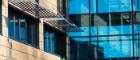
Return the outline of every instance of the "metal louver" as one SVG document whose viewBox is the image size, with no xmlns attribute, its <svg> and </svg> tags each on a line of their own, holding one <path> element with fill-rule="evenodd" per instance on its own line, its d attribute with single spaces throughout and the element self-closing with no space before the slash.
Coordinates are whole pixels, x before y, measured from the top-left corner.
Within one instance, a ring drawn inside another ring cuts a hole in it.
<svg viewBox="0 0 140 60">
<path fill-rule="evenodd" d="M 78 28 L 78 26 L 77 28 L 75 24 L 73 24 L 63 17 L 63 15 L 59 13 L 55 13 L 52 11 L 46 6 L 47 8 L 44 7 L 39 4 L 34 0 L 9 0 L 8 4 L 13 7 L 22 11 L 34 17 L 35 18 L 44 18 L 45 22 L 52 25 L 52 26 L 57 27 L 64 30 L 68 32 L 73 31 L 80 31 Z"/>
</svg>

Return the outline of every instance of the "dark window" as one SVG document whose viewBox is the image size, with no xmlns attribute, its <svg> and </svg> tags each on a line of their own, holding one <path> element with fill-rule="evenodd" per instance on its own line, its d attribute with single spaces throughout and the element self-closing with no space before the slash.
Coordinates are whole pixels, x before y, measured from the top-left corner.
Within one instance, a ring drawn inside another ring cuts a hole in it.
<svg viewBox="0 0 140 60">
<path fill-rule="evenodd" d="M 27 37 L 28 43 L 34 46 L 39 47 L 38 32 L 39 34 L 38 30 L 39 32 L 38 28 L 39 30 L 38 23 L 36 21 L 30 20 L 32 21 L 28 20 L 27 25 Z"/>
<path fill-rule="evenodd" d="M 65 48 L 66 45 L 65 43 L 66 43 L 65 37 L 66 37 L 65 33 L 64 33 L 54 30 L 55 29 L 50 27 L 46 25 L 45 24 L 44 35 L 44 49 L 47 53 L 48 52 L 55 54 L 62 55 L 60 56 L 65 57 L 66 50 L 66 46 Z"/>
<path fill-rule="evenodd" d="M 131 25 L 131 21 L 132 23 L 130 13 L 122 13 L 121 16 L 122 20 L 122 24 L 125 25 Z"/>
<path fill-rule="evenodd" d="M 80 15 L 76 14 L 78 15 L 71 15 L 70 18 L 76 25 L 80 27 L 83 26 L 89 26 L 89 15 L 85 14 L 86 15 L 82 15 L 78 14 Z"/>
<path fill-rule="evenodd" d="M 27 16 L 24 14 L 18 11 L 13 9 L 14 8 L 9 8 L 9 14 L 8 27 L 9 37 L 18 41 L 20 41 L 24 43 L 26 43 L 35 47 L 39 47 L 38 31 L 38 23 L 37 19 L 32 18 Z M 11 12 L 14 11 L 16 12 Z"/>
<path fill-rule="evenodd" d="M 45 38 L 44 36 L 45 40 L 45 51 L 52 52 L 50 53 L 55 53 L 55 46 L 54 48 L 55 44 L 55 37 L 56 39 L 54 32 L 49 31 L 45 31 L 45 36 L 44 34 Z"/>
<path fill-rule="evenodd" d="M 117 25 L 121 25 L 121 14 L 119 13 L 113 13 L 109 15 L 111 15 L 110 19 L 111 17 L 111 25 L 114 25 L 112 26 Z"/>
<path fill-rule="evenodd" d="M 109 14 L 98 14 L 94 15 L 93 13 L 92 18 L 93 16 L 92 21 L 92 26 L 108 26 L 109 24 Z"/>
</svg>

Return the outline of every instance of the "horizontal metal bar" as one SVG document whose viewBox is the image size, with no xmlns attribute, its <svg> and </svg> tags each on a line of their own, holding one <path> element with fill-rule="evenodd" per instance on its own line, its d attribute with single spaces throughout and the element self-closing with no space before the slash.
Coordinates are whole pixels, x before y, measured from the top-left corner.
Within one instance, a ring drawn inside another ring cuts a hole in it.
<svg viewBox="0 0 140 60">
<path fill-rule="evenodd" d="M 45 18 L 45 21 L 49 21 L 56 20 L 66 20 L 63 18 Z"/>
</svg>

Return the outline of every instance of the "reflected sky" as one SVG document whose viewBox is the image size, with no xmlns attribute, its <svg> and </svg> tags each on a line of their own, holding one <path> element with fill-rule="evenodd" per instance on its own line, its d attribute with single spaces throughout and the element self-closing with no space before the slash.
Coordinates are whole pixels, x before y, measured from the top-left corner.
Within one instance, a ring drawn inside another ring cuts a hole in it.
<svg viewBox="0 0 140 60">
<path fill-rule="evenodd" d="M 104 41 L 98 42 L 98 45 L 102 51 L 100 51 L 104 54 L 104 58 L 114 58 L 127 57 L 132 57 L 133 55 L 133 44 L 132 40 L 121 41 L 117 40 L 119 41 Z M 135 56 L 138 56 L 138 53 L 140 53 L 138 50 L 138 42 L 137 39 L 134 43 L 134 49 L 135 47 L 134 52 Z M 72 38 L 78 40 L 82 40 L 82 42 L 88 42 L 88 39 L 90 38 Z M 92 42 L 93 46 L 95 46 L 96 45 L 97 47 L 97 42 Z"/>
<path fill-rule="evenodd" d="M 98 8 L 99 9 L 97 9 L 96 8 L 96 3 L 97 5 L 96 0 L 91 0 L 90 4 L 91 3 L 90 7 L 91 9 L 91 13 L 96 13 L 96 10 L 97 10 L 98 10 L 98 13 L 102 13 L 113 12 L 128 12 L 132 10 L 131 6 L 132 8 L 132 5 L 131 0 L 98 0 L 98 6 L 97 4 Z M 89 4 L 89 0 L 70 0 L 69 5 L 69 13 L 72 14 L 82 14 L 80 13 L 84 14 L 85 13 L 89 13 Z M 134 11 L 140 11 L 140 4 L 139 2 L 138 4 L 139 0 L 132 0 L 134 1 L 133 6 Z"/>
<path fill-rule="evenodd" d="M 140 50 L 138 46 L 138 42 L 139 36 L 137 35 L 139 33 L 138 29 L 140 28 L 136 25 L 135 24 L 134 30 L 134 34 L 136 34 L 134 37 L 135 41 L 133 46 L 132 36 L 132 25 L 130 24 L 119 25 L 105 26 L 106 24 L 104 26 L 98 25 L 100 26 L 91 26 L 91 31 L 90 31 L 88 26 L 80 27 L 79 28 L 83 31 L 81 32 L 69 32 L 69 35 L 74 39 L 72 40 L 78 41 L 87 42 L 91 39 L 93 41 L 92 44 L 94 45 L 98 45 L 96 44 L 98 40 L 98 42 L 99 48 L 100 46 L 103 50 L 104 56 L 106 58 L 111 58 L 128 57 L 132 57 L 133 55 L 133 48 L 134 46 L 134 53 L 136 57 L 139 56 L 140 52 L 138 51 Z M 99 3 L 96 3 L 97 0 L 91 0 L 91 6 L 90 4 L 91 12 L 92 13 L 102 13 L 123 12 L 128 12 L 132 11 L 132 4 L 131 0 L 98 0 L 98 2 Z M 89 0 L 70 0 L 69 7 L 69 13 L 72 14 L 85 14 L 89 13 Z M 134 11 L 140 11 L 140 0 L 133 0 L 133 7 Z M 99 19 L 97 20 L 103 20 L 102 23 L 104 23 L 104 21 L 103 19 Z M 99 4 L 97 6 L 96 8 L 96 4 Z M 115 16 L 117 16 L 116 14 Z M 108 18 L 107 20 L 109 20 Z M 102 21 L 98 21 L 100 22 Z M 115 20 L 114 22 L 116 22 Z M 90 34 L 91 32 L 91 36 Z M 99 11 L 96 11 L 97 10 Z"/>
<path fill-rule="evenodd" d="M 107 58 L 114 57 L 112 58 L 123 57 L 129 57 L 133 56 L 133 48 L 132 41 L 116 41 L 114 42 L 99 42 L 99 46 L 103 48 L 104 57 Z"/>
<path fill-rule="evenodd" d="M 97 45 L 97 40 L 98 42 L 98 46 L 103 49 L 102 53 L 104 53 L 104 58 L 112 58 L 127 57 L 132 57 L 133 55 L 133 49 L 132 34 L 131 36 L 132 32 L 132 26 L 130 25 L 126 25 L 122 26 L 98 26 L 98 30 L 96 25 L 96 27 L 91 26 L 93 27 L 91 27 L 92 29 L 92 36 L 94 37 L 91 37 L 91 40 L 95 42 L 92 42 L 93 45 Z M 87 42 L 91 41 L 90 40 L 87 32 L 90 30 L 88 30 L 89 28 L 87 27 L 82 27 L 84 28 L 80 28 L 84 30 L 83 32 L 75 32 L 70 33 L 71 37 L 73 37 L 73 40 L 78 41 Z M 134 38 L 137 40 L 134 43 L 134 49 L 135 47 L 134 52 L 135 56 L 138 56 L 139 51 L 138 48 L 138 43 L 137 39 L 139 38 L 138 35 L 134 35 L 136 36 Z M 138 34 L 138 27 L 139 26 L 135 25 L 135 34 Z M 97 29 L 99 33 L 97 34 L 96 35 Z M 109 36 L 103 36 L 105 35 L 111 35 Z M 95 37 L 98 35 L 100 37 Z M 121 35 L 123 36 L 118 36 Z M 83 35 L 80 35 L 81 34 Z"/>
<path fill-rule="evenodd" d="M 104 35 L 121 35 L 132 34 L 132 25 L 125 25 L 121 26 L 97 26 L 99 27 L 95 26 L 97 27 L 92 26 L 91 29 L 91 36 Z M 71 32 L 69 33 L 71 37 L 80 36 L 89 36 L 89 27 L 78 27 L 83 31 L 81 32 Z M 138 27 L 136 24 L 134 30 L 135 28 L 135 34 L 138 34 Z M 97 32 L 98 29 L 98 34 Z"/>
</svg>

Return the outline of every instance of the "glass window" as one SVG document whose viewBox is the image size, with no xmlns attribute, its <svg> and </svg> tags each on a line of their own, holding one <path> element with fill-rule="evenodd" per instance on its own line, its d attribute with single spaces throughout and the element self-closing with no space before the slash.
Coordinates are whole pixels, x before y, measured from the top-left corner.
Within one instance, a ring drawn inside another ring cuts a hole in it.
<svg viewBox="0 0 140 60">
<path fill-rule="evenodd" d="M 24 43 L 26 43 L 33 46 L 38 48 L 39 46 L 38 31 L 38 21 L 36 19 L 29 17 L 24 14 L 23 14 L 20 12 L 19 11 L 13 12 L 11 11 L 16 11 L 12 8 L 9 8 L 9 14 L 8 27 L 9 37 L 18 41 L 20 41 Z"/>
<path fill-rule="evenodd" d="M 45 40 L 45 51 L 53 53 L 55 53 L 55 38 L 56 38 L 54 33 L 49 31 L 46 31 L 45 34 L 45 38 L 44 36 Z"/>
<path fill-rule="evenodd" d="M 75 15 L 70 15 L 70 19 L 79 27 L 89 26 L 89 15 L 85 14 L 80 15 L 82 14 L 77 14 Z"/>
<path fill-rule="evenodd" d="M 136 57 L 140 56 L 139 51 L 140 53 L 139 44 L 140 46 L 139 39 L 139 34 L 140 28 L 139 30 L 140 24 L 139 26 L 140 22 L 139 18 L 140 14 L 135 11 L 139 11 L 140 9 L 140 4 L 139 2 L 140 0 L 133 0 L 133 6 L 131 0 L 90 0 L 93 2 L 90 2 L 92 6 L 90 6 L 91 8 L 91 18 L 85 19 L 85 13 L 74 14 L 74 13 L 70 15 L 70 19 L 74 21 L 74 23 L 78 25 L 79 29 L 80 27 L 82 31 L 78 32 L 70 32 L 70 37 L 71 35 L 72 40 L 76 41 L 76 43 L 80 43 L 77 45 L 82 45 L 74 48 L 81 48 L 79 49 L 80 51 L 83 47 L 84 49 L 83 45 L 89 43 L 93 42 L 94 44 L 92 45 L 96 45 L 97 42 L 97 47 L 99 47 L 100 48 L 95 48 L 96 51 L 93 50 L 92 52 L 88 50 L 88 52 L 80 52 L 81 55 L 75 55 L 77 51 L 77 49 L 75 53 L 73 52 L 72 54 L 79 57 L 80 56 L 81 56 L 92 53 L 96 55 L 100 59 L 101 57 L 101 60 L 107 59 L 109 60 L 110 58 L 114 60 L 115 59 L 117 58 L 128 59 L 124 57 Z M 132 27 L 132 20 L 136 21 L 135 22 L 134 27 Z M 87 20 L 91 19 L 91 21 L 83 21 L 84 22 L 86 23 L 82 23 L 81 24 L 82 20 Z M 134 8 L 134 13 L 130 12 L 132 11 L 132 5 Z M 94 13 L 97 9 L 97 13 L 95 15 Z M 134 14 L 133 19 L 132 18 L 132 14 Z M 89 26 L 89 23 L 91 23 L 91 26 Z M 134 30 L 134 35 L 133 32 L 133 28 Z M 74 1 L 76 0 L 72 0 L 70 1 Z M 91 42 L 89 42 L 90 40 L 91 38 Z M 86 12 L 87 14 L 89 13 L 87 12 Z M 92 28 L 91 29 L 91 30 L 88 29 Z M 91 46 L 90 49 L 92 49 Z M 95 5 L 98 4 L 97 6 Z M 87 57 L 83 58 L 84 59 Z M 134 56 L 133 54 L 134 52 Z M 94 60 L 96 60 L 95 58 Z"/>
<path fill-rule="evenodd" d="M 134 49 L 135 47 L 134 51 L 135 55 L 133 56 L 137 57 L 140 57 L 140 41 L 139 40 L 140 38 L 138 36 L 138 39 L 134 41 Z"/>
<path fill-rule="evenodd" d="M 89 12 L 89 1 L 87 0 L 70 0 L 69 3 L 69 13 L 72 14 L 84 14 Z"/>
<path fill-rule="evenodd" d="M 70 0 L 69 3 L 69 13 L 72 14 L 85 14 L 89 13 L 89 2 L 90 4 L 90 13 L 96 13 L 96 0 L 90 0 L 90 3 L 89 0 Z M 73 10 L 73 8 L 74 8 L 74 9 Z"/>
<path fill-rule="evenodd" d="M 92 26 L 108 26 L 109 24 L 109 14 L 107 14 L 103 13 L 105 14 L 93 14 L 92 17 Z"/>
<path fill-rule="evenodd" d="M 31 21 L 33 22 L 29 21 L 27 23 L 27 37 L 28 43 L 32 45 L 32 46 L 36 46 L 39 47 L 39 43 L 38 34 L 39 33 L 38 30 L 39 29 L 38 24 L 39 23 L 35 22 Z"/>
<path fill-rule="evenodd" d="M 53 28 L 48 26 L 45 24 L 44 25 L 44 51 L 49 52 L 55 54 L 61 55 L 63 57 L 67 56 L 65 55 L 66 51 L 66 46 L 65 48 L 66 44 L 66 37 L 65 39 L 66 35 L 66 34 L 59 31 L 57 31 Z"/>
<path fill-rule="evenodd" d="M 129 57 L 133 56 L 132 52 L 133 53 L 132 47 L 133 49 L 133 45 L 132 41 L 106 41 L 104 42 L 99 42 L 99 48 L 100 46 L 103 50 L 104 57 L 102 58 L 116 58 L 125 57 Z"/>
<path fill-rule="evenodd" d="M 96 35 L 112 35 L 127 34 L 133 34 L 131 33 L 132 31 L 132 27 L 131 22 L 130 13 L 112 13 L 108 14 L 106 13 L 102 13 L 100 14 L 96 14 L 92 15 L 91 25 L 92 23 L 91 30 L 91 35 L 95 36 Z"/>
<path fill-rule="evenodd" d="M 138 23 L 139 25 L 140 21 L 140 13 L 138 12 L 137 11 L 135 17 L 136 15 L 136 23 Z"/>
<path fill-rule="evenodd" d="M 134 11 L 140 11 L 140 0 L 133 0 L 133 7 Z"/>
<path fill-rule="evenodd" d="M 131 11 L 131 0 L 98 0 L 98 12 L 101 13 L 115 12 L 126 12 Z M 104 7 L 103 8 L 103 6 L 104 6 Z"/>
<path fill-rule="evenodd" d="M 97 9 L 96 4 L 96 0 L 90 0 L 90 13 L 96 13 L 96 7 Z"/>
<path fill-rule="evenodd" d="M 80 15 L 76 14 L 77 15 L 71 15 L 70 18 L 82 31 L 83 32 L 70 32 L 70 35 L 73 36 L 89 36 L 89 15 L 85 14 L 84 15 Z"/>
<path fill-rule="evenodd" d="M 71 38 L 75 41 L 85 42 L 89 42 L 89 37 L 77 37 L 75 38 Z"/>
</svg>

